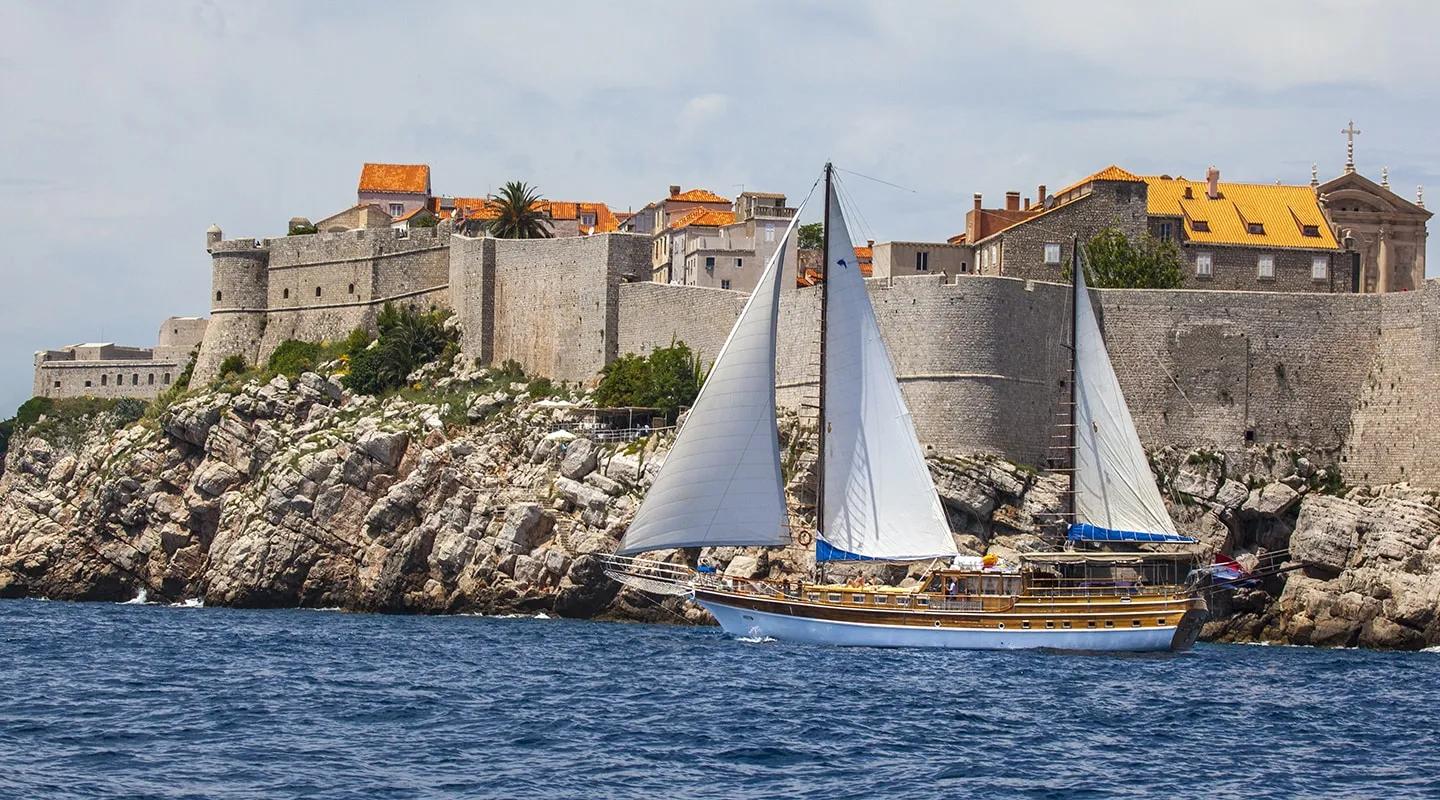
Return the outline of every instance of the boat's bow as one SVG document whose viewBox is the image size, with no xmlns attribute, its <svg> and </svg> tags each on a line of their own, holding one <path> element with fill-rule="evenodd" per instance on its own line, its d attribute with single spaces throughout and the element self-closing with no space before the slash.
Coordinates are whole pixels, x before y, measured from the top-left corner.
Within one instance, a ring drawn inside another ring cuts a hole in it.
<svg viewBox="0 0 1440 800">
<path fill-rule="evenodd" d="M 650 593 L 662 595 L 692 595 L 699 574 L 687 566 L 665 562 L 619 555 L 604 556 L 604 566 L 606 575 L 622 584 Z"/>
</svg>

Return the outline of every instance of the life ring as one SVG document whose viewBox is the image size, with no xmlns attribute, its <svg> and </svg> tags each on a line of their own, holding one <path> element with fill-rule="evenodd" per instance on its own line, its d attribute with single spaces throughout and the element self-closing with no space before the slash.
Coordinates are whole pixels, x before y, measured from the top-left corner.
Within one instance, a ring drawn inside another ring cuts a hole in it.
<svg viewBox="0 0 1440 800">
<path fill-rule="evenodd" d="M 812 544 L 813 540 L 812 534 L 808 531 L 803 531 L 803 530 L 795 535 L 795 541 L 802 546 L 808 546 Z"/>
</svg>

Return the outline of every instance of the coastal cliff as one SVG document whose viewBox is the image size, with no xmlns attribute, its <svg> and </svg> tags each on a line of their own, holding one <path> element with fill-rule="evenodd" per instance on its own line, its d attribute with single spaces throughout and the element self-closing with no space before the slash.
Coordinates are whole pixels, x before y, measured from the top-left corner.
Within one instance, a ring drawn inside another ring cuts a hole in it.
<svg viewBox="0 0 1440 800">
<path fill-rule="evenodd" d="M 313 373 L 198 392 L 147 419 L 110 431 L 103 416 L 63 436 L 40 424 L 12 442 L 0 488 L 0 596 L 120 601 L 144 594 L 154 601 L 249 607 L 334 607 L 357 611 L 416 613 L 551 613 L 575 617 L 704 621 L 704 612 L 673 597 L 661 602 L 609 581 L 598 556 L 614 550 L 672 439 L 661 432 L 635 442 L 598 443 L 553 432 L 580 428 L 572 408 L 534 400 L 524 382 L 503 382 L 457 358 L 449 373 L 433 367 L 416 377 L 439 396 L 379 399 L 344 391 L 338 379 Z M 1348 489 L 1304 455 L 1270 448 L 1232 465 L 1221 455 L 1160 451 L 1152 462 L 1181 530 L 1252 567 L 1269 553 L 1288 551 L 1289 570 L 1250 587 L 1213 592 L 1206 639 L 1411 649 L 1440 644 L 1440 503 L 1435 492 L 1397 486 Z M 936 455 L 929 462 L 961 550 L 1007 556 L 1055 547 L 1046 525 L 1064 505 L 1065 478 L 991 458 Z M 732 548 L 658 554 L 675 561 L 698 557 L 737 577 L 799 577 L 814 566 L 809 548 L 798 545 L 765 550 Z M 911 579 L 923 568 L 853 565 L 831 568 L 832 576 L 868 571 L 896 581 Z M 786 461 L 797 506 L 808 485 L 802 459 Z M 782 423 L 782 439 L 799 443 L 793 418 Z"/>
</svg>

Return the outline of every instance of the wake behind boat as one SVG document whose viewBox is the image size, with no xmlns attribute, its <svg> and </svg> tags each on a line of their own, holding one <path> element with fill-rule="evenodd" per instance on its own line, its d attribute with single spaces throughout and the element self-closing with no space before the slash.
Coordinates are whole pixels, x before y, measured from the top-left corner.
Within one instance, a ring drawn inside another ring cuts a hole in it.
<svg viewBox="0 0 1440 800">
<path fill-rule="evenodd" d="M 915 587 L 735 580 L 665 562 L 633 558 L 636 553 L 675 548 L 787 545 L 791 540 L 775 413 L 775 354 L 783 256 L 801 215 L 796 214 L 719 355 L 684 427 L 606 570 L 614 579 L 649 592 L 687 595 L 709 611 L 729 635 L 841 645 L 983 649 L 1040 648 L 1111 651 L 1184 650 L 1193 645 L 1206 611 L 1204 602 L 1186 582 L 1195 558 L 1192 553 L 1071 551 L 1026 555 L 1016 568 L 959 555 L 880 333 L 827 164 L 825 170 L 825 264 L 821 289 L 820 411 L 815 550 L 817 573 L 833 561 L 927 562 L 949 565 L 929 570 Z M 1074 266 L 1073 362 L 1068 547 L 1083 548 L 1098 542 L 1148 543 L 1152 547 L 1195 542 L 1176 533 L 1157 490 L 1102 341 L 1077 259 Z"/>
</svg>

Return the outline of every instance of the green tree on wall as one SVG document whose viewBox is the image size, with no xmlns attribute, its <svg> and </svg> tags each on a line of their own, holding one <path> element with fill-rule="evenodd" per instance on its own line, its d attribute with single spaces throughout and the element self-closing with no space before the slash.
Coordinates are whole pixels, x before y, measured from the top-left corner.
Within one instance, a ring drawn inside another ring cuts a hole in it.
<svg viewBox="0 0 1440 800">
<path fill-rule="evenodd" d="M 823 247 L 823 223 L 817 222 L 798 226 L 798 249 L 819 249 Z"/>
<path fill-rule="evenodd" d="M 1180 287 L 1184 276 L 1183 257 L 1176 241 L 1156 239 L 1147 233 L 1133 243 L 1121 230 L 1108 226 L 1084 244 L 1085 277 L 1088 285 L 1095 288 L 1128 288 L 1171 289 Z M 1069 277 L 1068 267 L 1064 274 Z"/>
<path fill-rule="evenodd" d="M 520 239 L 551 238 L 550 222 L 540 209 L 541 197 L 536 189 L 523 182 L 511 181 L 504 185 L 497 196 L 487 201 L 487 209 L 495 216 L 483 222 L 483 228 L 492 236 L 499 238 Z"/>
<path fill-rule="evenodd" d="M 704 381 L 704 372 L 695 356 L 685 343 L 676 341 L 669 347 L 654 350 L 648 357 L 626 354 L 605 367 L 602 379 L 594 395 L 597 405 L 612 407 L 640 407 L 661 409 L 667 419 L 673 421 L 678 414 L 679 409 L 693 404 Z"/>
</svg>

